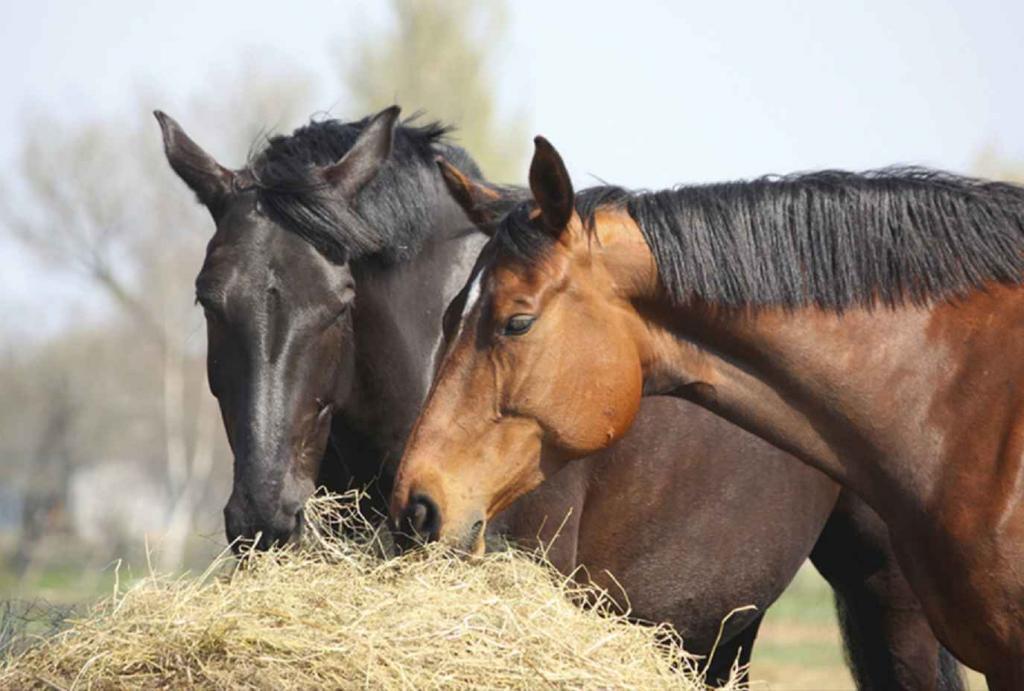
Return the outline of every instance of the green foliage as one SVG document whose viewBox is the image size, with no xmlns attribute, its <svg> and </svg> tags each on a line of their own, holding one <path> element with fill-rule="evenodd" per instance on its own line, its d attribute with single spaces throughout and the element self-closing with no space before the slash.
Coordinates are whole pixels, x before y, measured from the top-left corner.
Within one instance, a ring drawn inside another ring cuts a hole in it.
<svg viewBox="0 0 1024 691">
<path fill-rule="evenodd" d="M 388 31 L 367 33 L 340 61 L 343 78 L 349 90 L 351 113 L 371 112 L 397 102 L 407 115 L 422 110 L 428 119 L 438 119 L 459 127 L 453 138 L 470 152 L 490 179 L 503 182 L 520 180 L 523 176 L 528 140 L 523 122 L 510 123 L 500 120 L 494 97 L 498 79 L 493 70 L 494 50 L 505 34 L 506 8 L 501 0 L 390 0 L 394 24 Z"/>
</svg>

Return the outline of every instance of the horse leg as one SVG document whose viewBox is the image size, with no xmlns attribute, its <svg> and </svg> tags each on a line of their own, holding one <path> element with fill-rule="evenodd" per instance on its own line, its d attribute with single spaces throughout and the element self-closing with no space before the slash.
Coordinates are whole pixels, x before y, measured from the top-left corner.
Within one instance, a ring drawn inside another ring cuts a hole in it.
<svg viewBox="0 0 1024 691">
<path fill-rule="evenodd" d="M 879 517 L 850 491 L 843 491 L 811 555 L 812 562 L 833 588 L 849 664 L 860 689 L 938 689 L 942 691 L 960 691 L 963 687 L 959 666 L 937 640 L 919 604 L 898 566 L 889 541 L 888 530 Z"/>
<path fill-rule="evenodd" d="M 738 681 L 744 684 L 749 681 L 749 667 L 753 646 L 759 630 L 764 615 L 762 614 L 751 621 L 747 627 L 729 641 L 721 643 L 715 650 L 707 665 L 706 684 L 715 688 L 725 685 L 729 680 L 734 664 L 738 665 L 740 670 Z"/>
</svg>

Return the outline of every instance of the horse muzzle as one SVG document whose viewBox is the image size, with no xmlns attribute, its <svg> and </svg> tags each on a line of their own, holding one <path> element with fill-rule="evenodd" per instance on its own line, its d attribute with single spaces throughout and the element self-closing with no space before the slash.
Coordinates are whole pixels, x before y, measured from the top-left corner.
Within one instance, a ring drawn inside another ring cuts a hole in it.
<svg viewBox="0 0 1024 691">
<path fill-rule="evenodd" d="M 233 494 L 224 510 L 226 536 L 231 548 L 237 554 L 241 554 L 251 549 L 265 550 L 295 542 L 300 538 L 304 523 L 301 503 L 293 502 L 284 502 L 268 511 L 254 510 L 247 502 L 235 500 L 237 495 Z"/>
<path fill-rule="evenodd" d="M 472 520 L 460 521 L 454 524 L 450 521 L 446 522 L 439 504 L 428 494 L 417 492 L 412 494 L 393 528 L 396 545 L 403 551 L 417 545 L 438 541 L 445 543 L 458 551 L 473 555 L 483 554 L 484 549 L 484 535 L 487 519 L 481 514 L 472 516 Z"/>
</svg>

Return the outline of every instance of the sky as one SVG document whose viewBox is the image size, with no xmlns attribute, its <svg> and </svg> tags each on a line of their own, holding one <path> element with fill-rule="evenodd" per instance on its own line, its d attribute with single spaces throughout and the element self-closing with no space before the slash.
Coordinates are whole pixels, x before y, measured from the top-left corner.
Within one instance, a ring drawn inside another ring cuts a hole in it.
<svg viewBox="0 0 1024 691">
<path fill-rule="evenodd" d="M 993 148 L 1006 158 L 1024 160 L 1024 3 L 1019 0 L 862 0 L 858 2 L 614 1 L 565 2 L 518 0 L 509 4 L 508 35 L 494 63 L 494 86 L 505 114 L 526 120 L 530 132 L 544 134 L 560 149 L 578 186 L 600 181 L 647 188 L 821 168 L 863 169 L 893 164 L 920 164 L 968 173 L 982 149 Z M 37 0 L 0 6 L 0 163 L 11 172 L 26 129 L 40 112 L 70 123 L 108 116 L 135 117 L 139 90 L 163 94 L 163 101 L 183 101 L 203 82 L 231 72 L 247 54 L 264 56 L 263 64 L 292 65 L 317 79 L 319 106 L 348 116 L 337 90 L 336 54 L 345 52 L 346 39 L 385 27 L 389 14 L 382 3 L 311 0 L 271 1 L 179 0 L 172 2 Z M 45 298 L 72 304 L 81 286 L 55 277 L 6 238 L 0 236 L 0 320 L 25 319 Z"/>
</svg>

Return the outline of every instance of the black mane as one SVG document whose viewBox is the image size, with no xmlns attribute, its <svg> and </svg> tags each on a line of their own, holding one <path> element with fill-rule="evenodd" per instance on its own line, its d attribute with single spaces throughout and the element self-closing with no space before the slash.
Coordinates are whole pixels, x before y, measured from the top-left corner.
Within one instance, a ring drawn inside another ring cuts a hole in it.
<svg viewBox="0 0 1024 691">
<path fill-rule="evenodd" d="M 683 187 L 656 192 L 631 193 L 617 187 L 595 187 L 577 194 L 577 209 L 591 233 L 595 211 L 604 207 L 625 208 L 640 228 L 653 253 L 665 287 L 678 303 L 698 298 L 713 304 L 734 307 L 782 306 L 789 308 L 811 305 L 837 311 L 853 306 L 926 304 L 963 295 L 990 282 L 1024 283 L 1024 187 L 917 168 L 891 168 L 859 174 L 839 171 L 824 171 L 748 181 Z M 522 203 L 504 219 L 496 236 L 498 242 L 526 261 L 535 260 L 551 247 L 551 236 L 527 220 L 528 205 Z"/>
<path fill-rule="evenodd" d="M 392 154 L 380 171 L 358 194 L 354 204 L 349 204 L 318 176 L 315 168 L 335 163 L 346 153 L 369 122 L 369 118 L 347 123 L 331 119 L 313 122 L 297 129 L 291 135 L 271 137 L 265 147 L 251 156 L 246 171 L 252 180 L 260 208 L 278 224 L 306 240 L 328 258 L 338 262 L 372 256 L 386 263 L 401 261 L 415 254 L 431 225 L 431 209 L 439 199 L 447 198 L 448 194 L 436 170 L 435 157 L 441 154 L 474 177 L 480 177 L 480 170 L 464 150 L 444 141 L 451 128 L 436 122 L 414 127 L 408 120 L 396 127 Z"/>
</svg>

